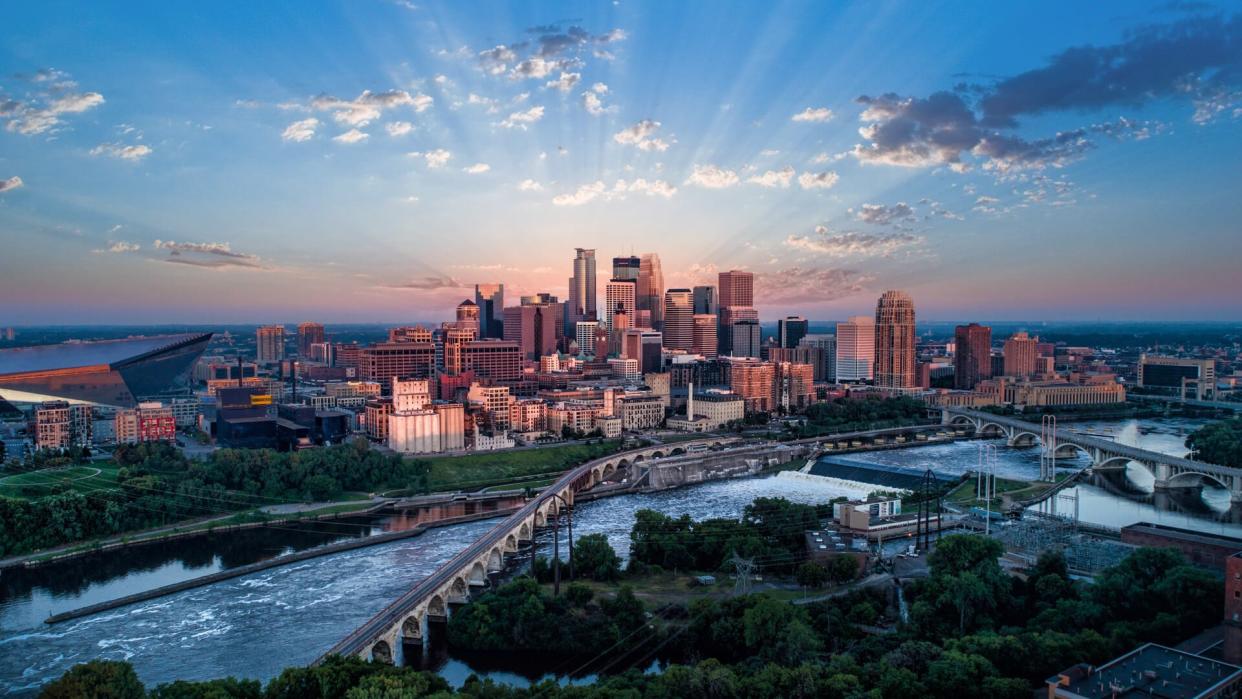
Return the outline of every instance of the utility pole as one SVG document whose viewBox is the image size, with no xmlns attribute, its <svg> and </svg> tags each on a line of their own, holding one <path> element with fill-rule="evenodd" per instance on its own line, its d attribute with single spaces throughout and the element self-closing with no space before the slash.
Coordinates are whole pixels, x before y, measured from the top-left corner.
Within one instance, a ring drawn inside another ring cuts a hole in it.
<svg viewBox="0 0 1242 699">
<path fill-rule="evenodd" d="M 754 564 L 753 558 L 744 559 L 740 557 L 734 552 L 730 561 L 734 565 L 736 574 L 734 596 L 751 594 L 751 581 Z"/>
</svg>

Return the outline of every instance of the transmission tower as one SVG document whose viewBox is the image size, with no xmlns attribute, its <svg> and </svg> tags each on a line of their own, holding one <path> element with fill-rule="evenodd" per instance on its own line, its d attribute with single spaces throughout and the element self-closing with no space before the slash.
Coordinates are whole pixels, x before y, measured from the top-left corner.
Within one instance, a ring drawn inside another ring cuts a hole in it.
<svg viewBox="0 0 1242 699">
<path fill-rule="evenodd" d="M 939 539 L 940 522 L 942 511 L 940 484 L 931 469 L 926 469 L 919 493 L 916 539 L 916 547 L 921 551 L 929 551 L 932 539 L 932 517 L 934 512 L 936 519 L 936 538 Z"/>
<path fill-rule="evenodd" d="M 751 585 L 754 566 L 754 558 L 742 558 L 734 552 L 730 561 L 734 565 L 735 571 L 735 581 L 734 596 L 747 595 L 751 593 Z"/>
<path fill-rule="evenodd" d="M 1055 482 L 1056 478 L 1057 426 L 1056 415 L 1046 414 L 1041 418 L 1041 443 L 1043 447 L 1040 460 L 1040 481 Z"/>
</svg>

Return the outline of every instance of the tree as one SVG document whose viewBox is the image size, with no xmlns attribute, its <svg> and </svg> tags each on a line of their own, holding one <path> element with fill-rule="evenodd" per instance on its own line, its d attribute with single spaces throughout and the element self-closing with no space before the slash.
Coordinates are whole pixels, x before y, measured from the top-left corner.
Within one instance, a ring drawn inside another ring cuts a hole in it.
<svg viewBox="0 0 1242 699">
<path fill-rule="evenodd" d="M 1229 420 L 1224 420 L 1205 425 L 1187 437 L 1184 444 L 1193 451 L 1193 458 L 1215 464 L 1237 468 L 1242 468 L 1242 417 L 1236 417 Z"/>
<path fill-rule="evenodd" d="M 574 553 L 575 573 L 594 580 L 611 582 L 616 580 L 620 577 L 621 563 L 619 558 L 604 534 L 597 533 L 580 537 L 575 543 Z"/>
<path fill-rule="evenodd" d="M 833 558 L 829 563 L 827 572 L 829 576 L 834 582 L 841 583 L 847 582 L 852 580 L 858 575 L 859 567 L 857 560 L 853 556 L 845 555 L 840 555 Z"/>
<path fill-rule="evenodd" d="M 799 585 L 811 588 L 819 588 L 824 586 L 827 582 L 829 578 L 829 572 L 825 567 L 812 561 L 808 561 L 800 566 L 797 570 L 795 577 Z"/>
<path fill-rule="evenodd" d="M 47 685 L 40 694 L 41 699 L 144 699 L 146 691 L 130 664 L 124 662 L 103 660 L 93 660 L 88 662 L 76 665 L 55 681 Z"/>
</svg>

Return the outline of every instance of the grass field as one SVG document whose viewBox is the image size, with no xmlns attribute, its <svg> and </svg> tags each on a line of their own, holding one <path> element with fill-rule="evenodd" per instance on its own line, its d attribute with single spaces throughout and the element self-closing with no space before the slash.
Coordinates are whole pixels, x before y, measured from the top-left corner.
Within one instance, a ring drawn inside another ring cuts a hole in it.
<svg viewBox="0 0 1242 699">
<path fill-rule="evenodd" d="M 13 474 L 0 477 L 0 496 L 26 499 L 40 497 L 65 490 L 86 493 L 117 488 L 117 466 L 105 463 L 98 465 L 77 465 Z"/>
<path fill-rule="evenodd" d="M 429 486 L 432 491 L 475 490 L 490 486 L 563 471 L 587 460 L 615 452 L 621 444 L 616 440 L 597 445 L 568 444 L 530 449 L 471 454 L 460 456 L 418 457 L 430 465 Z"/>
</svg>

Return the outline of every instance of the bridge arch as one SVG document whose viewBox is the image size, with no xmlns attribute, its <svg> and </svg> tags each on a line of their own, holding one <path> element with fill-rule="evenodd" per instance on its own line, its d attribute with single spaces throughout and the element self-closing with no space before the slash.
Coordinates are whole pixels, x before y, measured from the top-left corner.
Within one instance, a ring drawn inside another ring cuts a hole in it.
<svg viewBox="0 0 1242 699">
<path fill-rule="evenodd" d="M 1112 455 L 1103 455 L 1103 459 L 1097 463 L 1093 464 L 1093 468 L 1102 470 L 1109 469 L 1124 469 L 1133 460 L 1128 457 Z M 1150 472 L 1153 470 L 1146 464 L 1135 461 L 1134 463 L 1138 464 Z"/>
<path fill-rule="evenodd" d="M 1004 426 L 998 423 L 992 422 L 986 422 L 981 425 L 976 427 L 977 432 L 980 436 L 987 437 L 999 437 L 1006 436 L 1007 432 Z"/>
<path fill-rule="evenodd" d="M 499 548 L 493 548 L 489 554 L 487 569 L 490 572 L 497 572 L 503 570 L 503 556 Z"/>
<path fill-rule="evenodd" d="M 509 552 L 515 552 L 518 548 L 518 540 L 513 534 L 509 534 L 506 538 L 505 543 L 505 550 Z M 526 528 L 523 523 L 523 528 Z"/>
<path fill-rule="evenodd" d="M 1030 431 L 1014 429 L 1008 439 L 1010 446 L 1030 446 L 1040 441 L 1040 436 Z"/>
<path fill-rule="evenodd" d="M 1229 489 L 1229 485 L 1223 481 L 1217 476 L 1205 473 L 1193 471 L 1183 471 L 1170 477 L 1168 483 L 1169 488 L 1200 486 L 1205 483 L 1209 483 L 1222 489 Z"/>
<path fill-rule="evenodd" d="M 391 664 L 394 662 L 392 648 L 386 640 L 379 640 L 371 647 L 371 659 L 376 662 Z"/>
<path fill-rule="evenodd" d="M 476 561 L 472 566 L 469 575 L 469 579 L 471 583 L 486 583 L 487 579 L 487 572 L 482 562 Z"/>
<path fill-rule="evenodd" d="M 685 449 L 680 447 L 676 447 L 672 449 L 671 454 L 672 456 L 683 455 L 686 453 Z"/>
<path fill-rule="evenodd" d="M 663 458 L 665 455 L 663 451 L 658 450 L 654 452 L 650 455 L 654 458 Z"/>
<path fill-rule="evenodd" d="M 456 602 L 466 601 L 468 598 L 468 584 L 464 577 L 459 575 L 454 579 L 450 589 L 450 600 Z"/>
<path fill-rule="evenodd" d="M 1062 442 L 1058 441 L 1055 452 L 1055 456 L 1059 458 L 1076 458 L 1084 455 L 1090 459 L 1093 455 L 1089 450 L 1079 445 L 1069 442 Z"/>
<path fill-rule="evenodd" d="M 439 594 L 434 594 L 428 602 L 427 610 L 427 614 L 431 616 L 443 617 L 447 617 L 447 607 L 444 598 Z"/>
<path fill-rule="evenodd" d="M 402 624 L 402 635 L 407 638 L 415 638 L 420 639 L 423 637 L 422 626 L 422 618 L 416 614 L 412 614 L 405 619 Z"/>
</svg>

